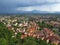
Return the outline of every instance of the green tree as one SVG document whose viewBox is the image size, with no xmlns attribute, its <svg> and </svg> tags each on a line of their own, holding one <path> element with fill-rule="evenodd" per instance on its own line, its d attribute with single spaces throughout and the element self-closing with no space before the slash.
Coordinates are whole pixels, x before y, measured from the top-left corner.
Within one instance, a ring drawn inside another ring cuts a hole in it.
<svg viewBox="0 0 60 45">
<path fill-rule="evenodd" d="M 28 37 L 24 39 L 22 45 L 36 45 L 37 44 L 35 40 L 36 39 L 32 37 Z"/>
<path fill-rule="evenodd" d="M 0 45 L 8 45 L 8 41 L 4 38 L 0 38 Z"/>
</svg>

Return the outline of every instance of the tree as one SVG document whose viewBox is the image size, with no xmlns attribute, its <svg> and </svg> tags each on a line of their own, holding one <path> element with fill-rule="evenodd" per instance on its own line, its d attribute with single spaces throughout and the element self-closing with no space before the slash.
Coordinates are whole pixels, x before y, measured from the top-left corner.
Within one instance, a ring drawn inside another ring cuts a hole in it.
<svg viewBox="0 0 60 45">
<path fill-rule="evenodd" d="M 23 44 L 24 45 L 36 45 L 37 43 L 36 44 L 35 38 L 31 37 L 28 37 L 24 39 Z"/>
<path fill-rule="evenodd" d="M 8 45 L 8 41 L 4 38 L 0 38 L 0 45 Z"/>
</svg>

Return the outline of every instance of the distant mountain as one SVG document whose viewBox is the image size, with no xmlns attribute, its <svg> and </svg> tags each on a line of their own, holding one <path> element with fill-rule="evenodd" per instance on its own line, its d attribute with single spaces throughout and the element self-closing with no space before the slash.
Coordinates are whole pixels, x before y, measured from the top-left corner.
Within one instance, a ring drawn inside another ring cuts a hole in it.
<svg viewBox="0 0 60 45">
<path fill-rule="evenodd" d="M 50 12 L 42 11 L 32 10 L 34 11 L 18 11 L 15 13 L 20 14 L 46 14 Z"/>
<path fill-rule="evenodd" d="M 40 11 L 34 10 L 32 11 L 16 11 L 10 12 L 6 13 L 8 12 L 0 13 L 1 14 L 60 14 L 60 12 L 55 12 L 53 13 L 45 11 Z"/>
<path fill-rule="evenodd" d="M 51 13 L 53 12 L 41 11 L 34 10 L 32 11 L 20 11 L 15 13 L 22 13 L 33 14 L 38 14 L 36 13 L 41 14 L 60 14 L 60 12 L 55 12 Z"/>
</svg>

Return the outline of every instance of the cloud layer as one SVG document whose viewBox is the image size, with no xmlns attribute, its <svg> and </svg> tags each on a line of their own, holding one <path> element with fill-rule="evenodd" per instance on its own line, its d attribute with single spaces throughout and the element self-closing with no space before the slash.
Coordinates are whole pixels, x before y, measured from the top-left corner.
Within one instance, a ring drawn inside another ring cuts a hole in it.
<svg viewBox="0 0 60 45">
<path fill-rule="evenodd" d="M 2 13 L 6 12 L 6 13 L 10 12 L 14 13 L 13 12 L 26 11 L 33 11 L 34 10 L 41 11 L 54 12 L 60 12 L 60 0 L 0 0 L 0 13 Z"/>
<path fill-rule="evenodd" d="M 60 12 L 60 4 L 58 2 L 58 4 L 46 5 L 36 6 L 32 6 L 24 7 L 20 7 L 16 8 L 16 10 L 21 11 L 34 11 L 32 10 L 42 11 L 53 12 Z"/>
</svg>

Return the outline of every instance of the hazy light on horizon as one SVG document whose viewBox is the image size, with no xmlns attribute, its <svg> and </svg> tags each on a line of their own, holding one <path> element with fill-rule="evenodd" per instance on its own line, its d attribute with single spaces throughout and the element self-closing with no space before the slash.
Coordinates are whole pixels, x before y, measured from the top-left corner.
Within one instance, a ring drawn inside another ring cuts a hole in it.
<svg viewBox="0 0 60 45">
<path fill-rule="evenodd" d="M 19 7 L 15 10 L 22 11 L 34 11 L 32 10 L 42 11 L 53 12 L 60 12 L 60 4 L 59 3 L 57 4 L 47 5 L 35 6 L 31 6 L 23 7 Z"/>
</svg>

